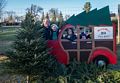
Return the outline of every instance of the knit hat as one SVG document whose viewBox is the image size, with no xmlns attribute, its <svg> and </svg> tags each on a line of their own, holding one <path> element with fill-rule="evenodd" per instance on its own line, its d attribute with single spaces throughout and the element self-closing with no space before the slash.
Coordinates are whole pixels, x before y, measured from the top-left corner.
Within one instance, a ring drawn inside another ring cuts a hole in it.
<svg viewBox="0 0 120 83">
<path fill-rule="evenodd" d="M 56 27 L 57 30 L 58 28 L 59 27 L 55 24 L 52 24 L 51 27 L 52 30 L 54 26 L 55 27 Z"/>
</svg>

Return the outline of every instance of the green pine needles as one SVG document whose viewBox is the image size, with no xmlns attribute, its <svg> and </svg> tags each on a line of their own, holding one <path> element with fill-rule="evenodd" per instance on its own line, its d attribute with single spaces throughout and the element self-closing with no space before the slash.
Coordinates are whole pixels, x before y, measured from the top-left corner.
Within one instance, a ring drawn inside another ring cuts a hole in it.
<svg viewBox="0 0 120 83">
<path fill-rule="evenodd" d="M 55 58 L 49 54 L 49 50 L 51 50 L 47 48 L 47 42 L 43 37 L 43 29 L 40 25 L 40 23 L 34 21 L 34 16 L 30 13 L 28 12 L 26 15 L 24 22 L 23 20 L 21 27 L 23 27 L 19 30 L 13 45 L 13 50 L 6 53 L 7 58 L 8 56 L 8 61 L 6 61 L 6 65 L 5 63 L 7 69 L 8 69 L 10 73 L 26 75 L 28 79 L 27 78 L 28 82 L 29 83 L 31 79 L 35 76 L 35 77 L 39 75 L 41 75 L 41 77 L 46 75 L 46 74 L 49 70 L 48 66 L 50 63 L 52 64 L 56 62 L 57 62 Z"/>
</svg>

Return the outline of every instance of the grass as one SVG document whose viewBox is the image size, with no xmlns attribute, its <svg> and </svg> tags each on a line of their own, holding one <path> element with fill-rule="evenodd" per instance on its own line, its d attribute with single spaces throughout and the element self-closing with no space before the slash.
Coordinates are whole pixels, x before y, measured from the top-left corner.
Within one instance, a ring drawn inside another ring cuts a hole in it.
<svg viewBox="0 0 120 83">
<path fill-rule="evenodd" d="M 0 41 L 11 41 L 15 40 L 15 38 L 16 32 L 14 31 L 10 31 L 8 32 L 4 32 L 0 33 Z"/>
<path fill-rule="evenodd" d="M 7 28 L 1 30 L 1 27 L 0 29 L 0 41 L 13 41 L 15 39 L 16 31 L 19 29 L 13 28 L 9 28 L 5 29 Z"/>
<path fill-rule="evenodd" d="M 0 27 L 0 31 L 2 32 L 6 31 L 4 32 L 9 31 L 13 31 L 19 29 L 18 27 Z"/>
<path fill-rule="evenodd" d="M 2 31 L 4 30 L 1 31 L 0 29 L 0 54 L 6 52 L 4 51 L 8 51 L 11 47 L 12 42 L 15 40 L 15 37 L 17 29 L 15 29 L 11 28 L 13 29 L 9 29 Z"/>
</svg>

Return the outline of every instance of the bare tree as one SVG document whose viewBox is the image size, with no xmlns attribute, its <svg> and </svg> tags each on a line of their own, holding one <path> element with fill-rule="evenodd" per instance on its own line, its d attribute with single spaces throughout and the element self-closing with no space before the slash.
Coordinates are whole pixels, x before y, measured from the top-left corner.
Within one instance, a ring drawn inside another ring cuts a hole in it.
<svg viewBox="0 0 120 83">
<path fill-rule="evenodd" d="M 16 22 L 20 22 L 21 21 L 21 17 L 16 15 L 15 18 Z"/>
<path fill-rule="evenodd" d="M 7 2 L 7 0 L 0 0 L 0 18 L 1 18 L 3 11 L 4 8 Z"/>
<path fill-rule="evenodd" d="M 9 23 L 14 23 L 15 21 L 15 14 L 17 14 L 13 11 L 8 11 L 4 12 L 6 13 L 8 17 L 7 20 Z"/>
<path fill-rule="evenodd" d="M 26 9 L 28 13 L 29 12 L 32 13 L 34 16 L 38 16 L 40 12 L 41 14 L 43 12 L 43 8 L 39 6 L 35 5 L 32 4 L 31 7 Z"/>
<path fill-rule="evenodd" d="M 49 10 L 49 14 L 54 14 L 54 11 L 57 15 L 58 13 L 59 15 L 58 10 L 57 8 L 52 8 Z"/>
<path fill-rule="evenodd" d="M 52 8 L 49 10 L 49 14 L 51 18 L 57 18 L 59 16 L 59 12 L 57 8 Z"/>
<path fill-rule="evenodd" d="M 13 11 L 6 11 L 5 13 L 9 16 L 7 17 L 14 16 L 15 16 L 16 13 Z"/>
</svg>

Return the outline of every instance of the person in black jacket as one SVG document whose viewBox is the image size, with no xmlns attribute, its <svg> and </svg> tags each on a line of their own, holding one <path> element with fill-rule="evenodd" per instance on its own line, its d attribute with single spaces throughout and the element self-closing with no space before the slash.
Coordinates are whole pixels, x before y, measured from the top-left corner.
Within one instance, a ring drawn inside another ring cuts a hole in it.
<svg viewBox="0 0 120 83">
<path fill-rule="evenodd" d="M 73 41 L 77 38 L 75 34 L 74 33 L 73 29 L 72 28 L 68 28 L 70 29 L 67 29 L 67 36 L 66 34 L 65 38 L 71 41 Z"/>
<path fill-rule="evenodd" d="M 43 20 L 43 22 L 44 34 L 44 38 L 47 40 L 51 39 L 50 38 L 50 33 L 51 29 L 50 24 L 50 20 L 46 18 Z"/>
<path fill-rule="evenodd" d="M 80 39 L 86 39 L 86 34 L 83 32 L 81 32 L 80 37 Z"/>
</svg>

